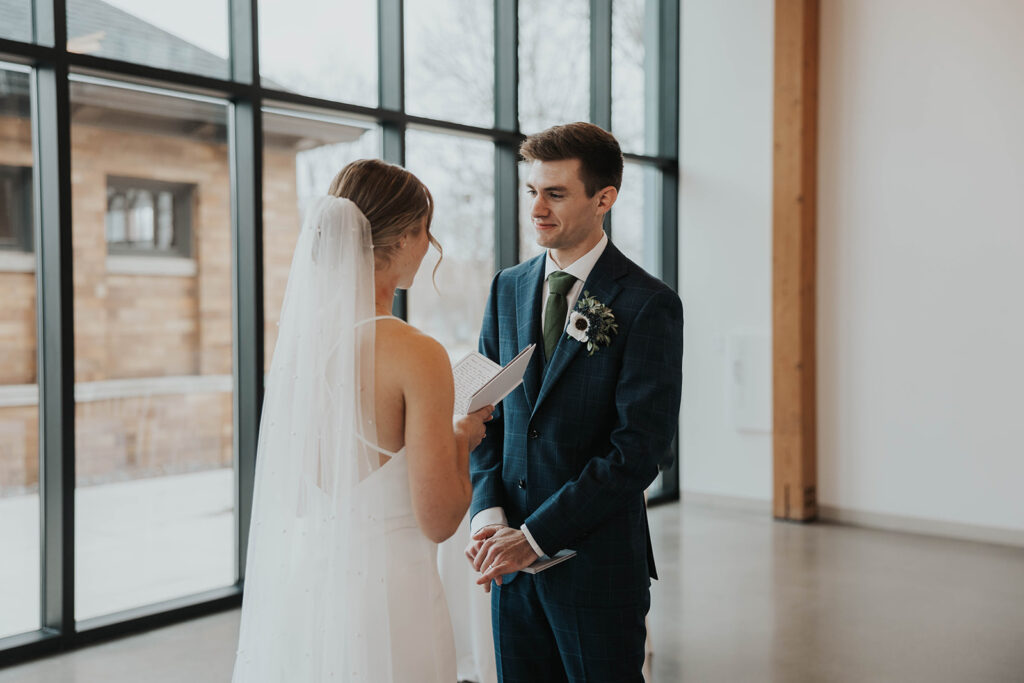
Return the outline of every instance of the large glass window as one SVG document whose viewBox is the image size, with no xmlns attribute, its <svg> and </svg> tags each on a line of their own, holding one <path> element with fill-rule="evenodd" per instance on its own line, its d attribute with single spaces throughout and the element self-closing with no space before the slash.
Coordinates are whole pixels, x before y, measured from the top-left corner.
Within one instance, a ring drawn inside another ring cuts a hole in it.
<svg viewBox="0 0 1024 683">
<path fill-rule="evenodd" d="M 618 248 L 629 258 L 652 274 L 660 277 L 657 264 L 657 225 L 655 221 L 657 202 L 658 173 L 656 167 L 630 162 L 624 164 L 622 185 L 617 199 L 611 213 L 613 240 Z"/>
<path fill-rule="evenodd" d="M 407 109 L 410 114 L 482 126 L 491 126 L 494 120 L 494 76 L 493 3 L 476 0 L 432 0 L 428 2 L 410 2 L 405 4 L 406 84 Z"/>
<path fill-rule="evenodd" d="M 494 268 L 493 248 L 494 200 L 494 146 L 488 141 L 411 129 L 407 135 L 407 165 L 429 188 L 436 203 L 431 232 L 442 245 L 445 254 L 436 274 L 436 290 L 432 276 L 437 254 L 431 248 L 408 295 L 410 323 L 445 344 L 454 360 L 477 348 L 480 326 Z"/>
<path fill-rule="evenodd" d="M 81 620 L 232 584 L 235 580 L 232 430 L 232 342 L 230 198 L 226 103 L 210 99 L 119 86 L 91 79 L 72 82 L 72 239 L 75 263 L 76 473 L 76 619 Z M 111 253 L 111 203 L 124 196 L 128 227 L 124 235 L 154 248 L 163 241 L 189 240 L 183 256 L 172 261 Z M 188 188 L 191 229 L 167 238 L 160 213 L 173 209 L 175 188 Z"/>
<path fill-rule="evenodd" d="M 0 248 L 0 607 L 0 637 L 34 630 L 40 627 L 39 597 L 40 593 L 38 399 L 36 337 L 36 279 L 34 255 L 24 251 L 32 231 L 30 205 L 33 156 L 30 118 L 30 79 L 27 70 L 0 64 L 0 129 L 4 142 L 0 149 L 0 245 L 14 248 Z"/>
<path fill-rule="evenodd" d="M 176 0 L 172 2 L 145 0 L 67 0 L 67 51 L 208 76 L 227 78 L 231 72 L 228 58 L 228 17 L 227 0 Z"/>
<path fill-rule="evenodd" d="M 312 199 L 326 194 L 335 175 L 349 162 L 363 158 L 378 158 L 380 154 L 380 129 L 371 122 L 323 114 L 313 114 L 278 108 L 266 108 L 263 117 L 264 140 L 263 160 L 264 164 L 263 196 L 264 242 L 263 278 L 264 286 L 264 302 L 265 370 L 269 370 L 277 337 L 277 328 L 294 249 L 304 215 L 304 209 Z"/>
<path fill-rule="evenodd" d="M 5 0 L 0 6 L 0 38 L 29 42 L 33 40 L 33 9 L 32 0 Z"/>
<path fill-rule="evenodd" d="M 645 142 L 648 78 L 645 62 L 647 58 L 647 42 L 645 38 L 648 27 L 652 26 L 651 16 L 657 9 L 657 3 L 650 0 L 615 0 L 612 6 L 612 130 L 624 151 L 640 153 L 651 150 Z"/>
<path fill-rule="evenodd" d="M 521 129 L 526 133 L 536 132 L 555 124 L 589 120 L 590 79 L 589 40 L 590 31 L 589 0 L 562 0 L 556 3 L 545 0 L 519 0 L 519 117 Z"/>
<path fill-rule="evenodd" d="M 297 92 L 322 98 L 375 107 L 378 101 L 377 2 L 340 2 L 336 0 L 258 0 L 261 81 L 264 87 Z"/>
<path fill-rule="evenodd" d="M 305 208 L 351 159 L 374 157 L 405 164 L 429 185 L 437 204 L 432 229 L 445 251 L 435 279 L 433 250 L 398 311 L 446 346 L 454 360 L 474 348 L 494 268 L 539 254 L 523 184 L 529 167 L 514 160 L 519 137 L 558 124 L 611 115 L 611 128 L 631 157 L 611 223 L 613 239 L 631 258 L 674 285 L 672 259 L 658 252 L 676 221 L 668 184 L 673 159 L 654 158 L 653 141 L 673 139 L 678 96 L 665 78 L 677 67 L 671 42 L 678 0 L 520 0 L 513 4 L 486 0 L 182 0 L 0 0 L 0 359 L 0 648 L 64 648 L 84 629 L 99 637 L 155 610 L 210 609 L 240 598 L 259 421 L 260 375 L 271 363 L 290 262 Z M 66 544 L 61 520 L 68 509 L 75 510 L 74 544 Z M 51 17 L 66 22 L 68 40 L 52 45 Z M 651 490 L 655 498 L 678 489 L 674 474 Z M 60 597 L 74 590 L 74 615 L 64 614 Z M 76 481 L 69 487 L 59 475 L 73 460 Z M 262 334 L 264 353 L 260 363 L 255 342 Z M 518 200 L 509 177 L 519 172 Z"/>
</svg>

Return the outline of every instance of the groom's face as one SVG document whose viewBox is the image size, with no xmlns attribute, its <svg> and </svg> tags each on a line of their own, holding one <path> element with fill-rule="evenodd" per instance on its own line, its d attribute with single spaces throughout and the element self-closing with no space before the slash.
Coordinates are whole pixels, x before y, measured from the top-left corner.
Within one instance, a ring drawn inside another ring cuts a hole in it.
<svg viewBox="0 0 1024 683">
<path fill-rule="evenodd" d="M 602 219 L 607 210 L 603 208 L 600 191 L 592 197 L 587 196 L 584 184 L 580 177 L 580 159 L 570 159 L 555 161 L 533 161 L 526 185 L 531 204 L 530 209 L 538 245 L 547 249 L 568 250 L 586 241 L 602 229 Z"/>
</svg>

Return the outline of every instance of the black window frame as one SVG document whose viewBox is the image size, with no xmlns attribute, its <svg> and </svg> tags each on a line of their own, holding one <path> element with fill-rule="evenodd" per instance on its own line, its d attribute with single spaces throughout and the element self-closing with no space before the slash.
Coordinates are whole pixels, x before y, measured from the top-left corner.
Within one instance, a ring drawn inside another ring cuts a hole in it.
<svg viewBox="0 0 1024 683">
<path fill-rule="evenodd" d="M 305 109 L 372 119 L 381 127 L 383 159 L 404 163 L 405 131 L 409 124 L 490 139 L 495 147 L 494 268 L 504 268 L 518 263 L 518 146 L 524 137 L 518 122 L 518 0 L 494 0 L 495 120 L 492 128 L 409 115 L 405 110 L 403 0 L 377 0 L 379 104 L 371 107 L 298 94 L 260 81 L 258 0 L 225 0 L 229 13 L 230 77 L 220 78 L 67 51 L 67 0 L 33 0 L 33 41 L 0 38 L 0 60 L 31 67 L 33 163 L 32 175 L 33 243 L 37 248 L 37 350 L 39 361 L 41 556 L 40 630 L 0 639 L 0 666 L 238 606 L 242 595 L 263 379 L 262 112 L 264 105 L 285 109 Z M 75 490 L 74 313 L 71 184 L 71 74 L 86 73 L 120 81 L 221 98 L 229 101 L 228 144 L 231 173 L 232 288 L 237 582 L 231 586 L 80 622 L 75 620 Z M 660 180 L 653 220 L 660 278 L 678 288 L 678 161 L 680 0 L 645 0 L 656 21 L 650 21 L 647 105 L 650 143 L 646 153 L 625 152 L 625 159 L 657 168 Z M 611 33 L 613 0 L 590 0 L 590 120 L 614 131 L 611 118 Z M 651 505 L 679 498 L 678 447 L 650 501 Z M 403 316 L 407 311 L 406 300 L 399 295 L 395 311 Z"/>
</svg>

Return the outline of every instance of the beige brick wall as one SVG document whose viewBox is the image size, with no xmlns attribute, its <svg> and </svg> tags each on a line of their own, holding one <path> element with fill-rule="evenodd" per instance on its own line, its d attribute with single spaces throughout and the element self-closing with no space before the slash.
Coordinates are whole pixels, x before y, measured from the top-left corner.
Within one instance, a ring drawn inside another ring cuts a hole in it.
<svg viewBox="0 0 1024 683">
<path fill-rule="evenodd" d="M 199 374 L 227 374 L 231 372 L 230 190 L 226 147 L 177 137 L 122 132 L 103 128 L 75 125 L 72 129 L 72 197 L 75 312 L 76 380 L 90 381 L 114 378 L 181 374 L 182 367 Z M 107 177 L 113 175 L 196 184 L 192 245 L 198 271 L 196 277 L 162 277 L 153 283 L 153 276 L 108 276 L 106 266 L 105 214 Z M 148 348 L 134 352 L 124 345 L 133 336 Z M 182 356 L 193 354 L 198 362 L 182 362 Z M 126 300 L 137 299 L 128 309 L 122 307 Z"/>
<path fill-rule="evenodd" d="M 13 384 L 28 384 L 36 381 L 36 328 L 35 303 L 36 295 L 34 274 L 0 272 L 0 337 L 0 385 Z"/>
<path fill-rule="evenodd" d="M 232 402 L 230 394 L 192 394 L 119 399 L 76 404 L 76 473 L 78 485 L 83 485 L 208 469 L 212 467 L 230 467 L 232 463 Z"/>
<path fill-rule="evenodd" d="M 0 494 L 34 488 L 38 480 L 38 436 L 37 407 L 33 406 L 0 407 Z"/>
<path fill-rule="evenodd" d="M 135 133 L 75 124 L 72 131 L 73 274 L 76 382 L 183 375 L 228 375 L 232 370 L 230 199 L 229 171 L 226 146 L 176 137 Z M 76 407 L 76 453 L 79 484 L 232 465 L 232 405 L 230 393 L 135 397 L 79 403 Z M 105 234 L 106 182 L 108 174 L 196 184 L 192 242 L 196 276 L 108 274 Z M 265 155 L 265 288 L 267 359 L 269 365 L 280 305 L 297 230 L 294 151 L 269 149 Z M 35 383 L 35 273 L 0 272 L 0 385 Z M 38 431 L 36 406 L 0 407 L 0 494 L 35 487 L 38 479 Z M 28 122 L 0 117 L 0 164 L 32 165 Z"/>
<path fill-rule="evenodd" d="M 107 328 L 105 336 L 108 349 L 115 352 L 110 359 L 109 377 L 128 378 L 199 374 L 199 327 L 196 277 L 178 277 L 122 275 L 111 275 L 106 278 L 106 298 Z"/>
<path fill-rule="evenodd" d="M 276 340 L 281 308 L 292 258 L 300 227 L 296 188 L 295 153 L 285 150 L 267 150 L 264 155 L 264 180 L 263 184 L 264 210 L 264 300 L 265 370 L 269 370 Z"/>
<path fill-rule="evenodd" d="M 36 382 L 35 329 L 35 282 L 34 273 L 0 272 L 0 384 L 19 384 Z M 32 157 L 30 124 L 27 120 L 0 116 L 0 164 L 29 167 L 33 165 Z"/>
</svg>

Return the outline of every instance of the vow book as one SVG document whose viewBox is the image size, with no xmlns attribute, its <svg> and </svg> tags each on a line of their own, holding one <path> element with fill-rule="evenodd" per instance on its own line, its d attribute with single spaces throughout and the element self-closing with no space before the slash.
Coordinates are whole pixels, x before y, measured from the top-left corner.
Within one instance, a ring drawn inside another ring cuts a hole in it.
<svg viewBox="0 0 1024 683">
<path fill-rule="evenodd" d="M 521 571 L 531 574 L 535 574 L 558 564 L 572 558 L 577 554 L 575 550 L 565 549 L 560 551 L 551 557 L 543 556 Z"/>
<path fill-rule="evenodd" d="M 502 367 L 485 356 L 477 352 L 471 352 L 454 364 L 453 369 L 455 388 L 455 414 L 463 415 L 471 413 L 488 405 L 496 405 L 520 384 L 536 344 L 530 344 L 506 365 Z"/>
</svg>

